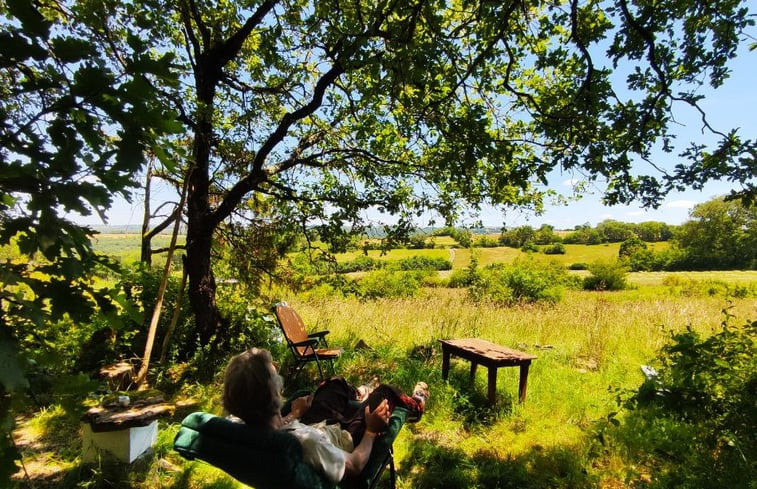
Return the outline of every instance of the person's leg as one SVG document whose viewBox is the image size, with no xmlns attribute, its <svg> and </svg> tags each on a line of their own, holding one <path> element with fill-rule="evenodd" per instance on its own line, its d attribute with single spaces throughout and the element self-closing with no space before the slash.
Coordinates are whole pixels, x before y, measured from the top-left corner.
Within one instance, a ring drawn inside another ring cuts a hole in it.
<svg viewBox="0 0 757 489">
<path fill-rule="evenodd" d="M 348 383 L 342 377 L 333 377 L 322 383 L 314 393 L 312 402 L 310 408 L 302 417 L 300 421 L 306 424 L 312 424 L 324 421 L 328 423 L 342 422 L 345 416 L 349 416 L 354 409 L 350 409 L 350 402 L 356 399 L 357 394 L 355 388 Z"/>
</svg>

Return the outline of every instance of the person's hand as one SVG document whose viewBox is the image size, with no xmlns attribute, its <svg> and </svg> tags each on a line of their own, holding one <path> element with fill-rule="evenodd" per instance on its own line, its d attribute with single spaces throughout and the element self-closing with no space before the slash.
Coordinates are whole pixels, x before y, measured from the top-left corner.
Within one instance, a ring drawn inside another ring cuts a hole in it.
<svg viewBox="0 0 757 489">
<path fill-rule="evenodd" d="M 370 432 L 377 434 L 385 430 L 391 415 L 389 408 L 388 402 L 385 398 L 371 413 L 369 406 L 366 405 L 365 410 L 366 432 Z"/>
<path fill-rule="evenodd" d="M 299 418 L 308 411 L 312 403 L 313 396 L 312 394 L 307 396 L 303 396 L 295 399 L 292 402 L 290 413 L 295 418 Z"/>
</svg>

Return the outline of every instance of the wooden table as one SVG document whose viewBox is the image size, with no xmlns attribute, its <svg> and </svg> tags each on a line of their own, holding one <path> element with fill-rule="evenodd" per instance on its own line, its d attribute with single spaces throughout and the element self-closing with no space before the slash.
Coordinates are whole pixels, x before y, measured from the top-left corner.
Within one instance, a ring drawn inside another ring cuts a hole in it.
<svg viewBox="0 0 757 489">
<path fill-rule="evenodd" d="M 447 380 L 451 354 L 471 361 L 470 378 L 473 382 L 476 369 L 479 364 L 488 368 L 488 398 L 490 403 L 494 404 L 496 397 L 496 389 L 497 369 L 501 367 L 520 366 L 519 391 L 519 401 L 524 403 L 526 395 L 528 371 L 532 360 L 538 357 L 527 353 L 512 349 L 478 338 L 439 340 L 442 345 L 443 358 L 442 363 L 442 378 Z"/>
</svg>

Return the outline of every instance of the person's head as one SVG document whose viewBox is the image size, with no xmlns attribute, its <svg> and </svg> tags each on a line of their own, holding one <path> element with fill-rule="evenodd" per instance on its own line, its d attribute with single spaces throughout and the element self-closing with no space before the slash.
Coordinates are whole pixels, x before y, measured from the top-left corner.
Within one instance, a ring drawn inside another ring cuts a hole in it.
<svg viewBox="0 0 757 489">
<path fill-rule="evenodd" d="M 282 383 L 281 378 L 276 372 L 271 354 L 265 349 L 253 348 L 235 356 L 231 359 L 225 371 L 223 397 L 223 406 L 229 413 L 242 419 L 246 424 L 254 426 L 270 426 L 272 418 L 279 414 L 281 406 L 281 397 Z"/>
</svg>

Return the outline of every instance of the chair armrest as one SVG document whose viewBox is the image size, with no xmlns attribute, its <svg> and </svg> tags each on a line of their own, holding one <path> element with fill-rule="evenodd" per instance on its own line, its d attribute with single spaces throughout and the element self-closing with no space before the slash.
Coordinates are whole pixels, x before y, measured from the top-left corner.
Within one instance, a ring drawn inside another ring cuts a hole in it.
<svg viewBox="0 0 757 489">
<path fill-rule="evenodd" d="M 326 330 L 322 331 L 315 332 L 308 334 L 308 337 L 311 338 L 316 338 L 314 337 L 322 338 L 329 334 L 330 332 L 329 330 Z"/>
<path fill-rule="evenodd" d="M 345 489 L 365 489 L 374 487 L 376 480 L 380 477 L 392 454 L 392 448 L 394 442 L 405 423 L 409 412 L 405 408 L 395 407 L 389 420 L 387 429 L 383 434 L 376 438 L 368 461 L 366 465 L 358 476 L 347 480 L 343 480 L 339 487 Z"/>
<path fill-rule="evenodd" d="M 305 340 L 298 342 L 294 342 L 290 343 L 291 346 L 296 347 L 305 346 L 309 346 L 313 347 L 317 346 L 319 342 L 318 339 L 312 338 L 310 339 Z"/>
<path fill-rule="evenodd" d="M 291 405 L 294 400 L 300 397 L 306 396 L 312 394 L 312 390 L 303 389 L 299 389 L 291 394 L 286 401 L 282 406 L 280 411 L 282 416 L 285 416 L 290 413 L 291 409 Z"/>
</svg>

